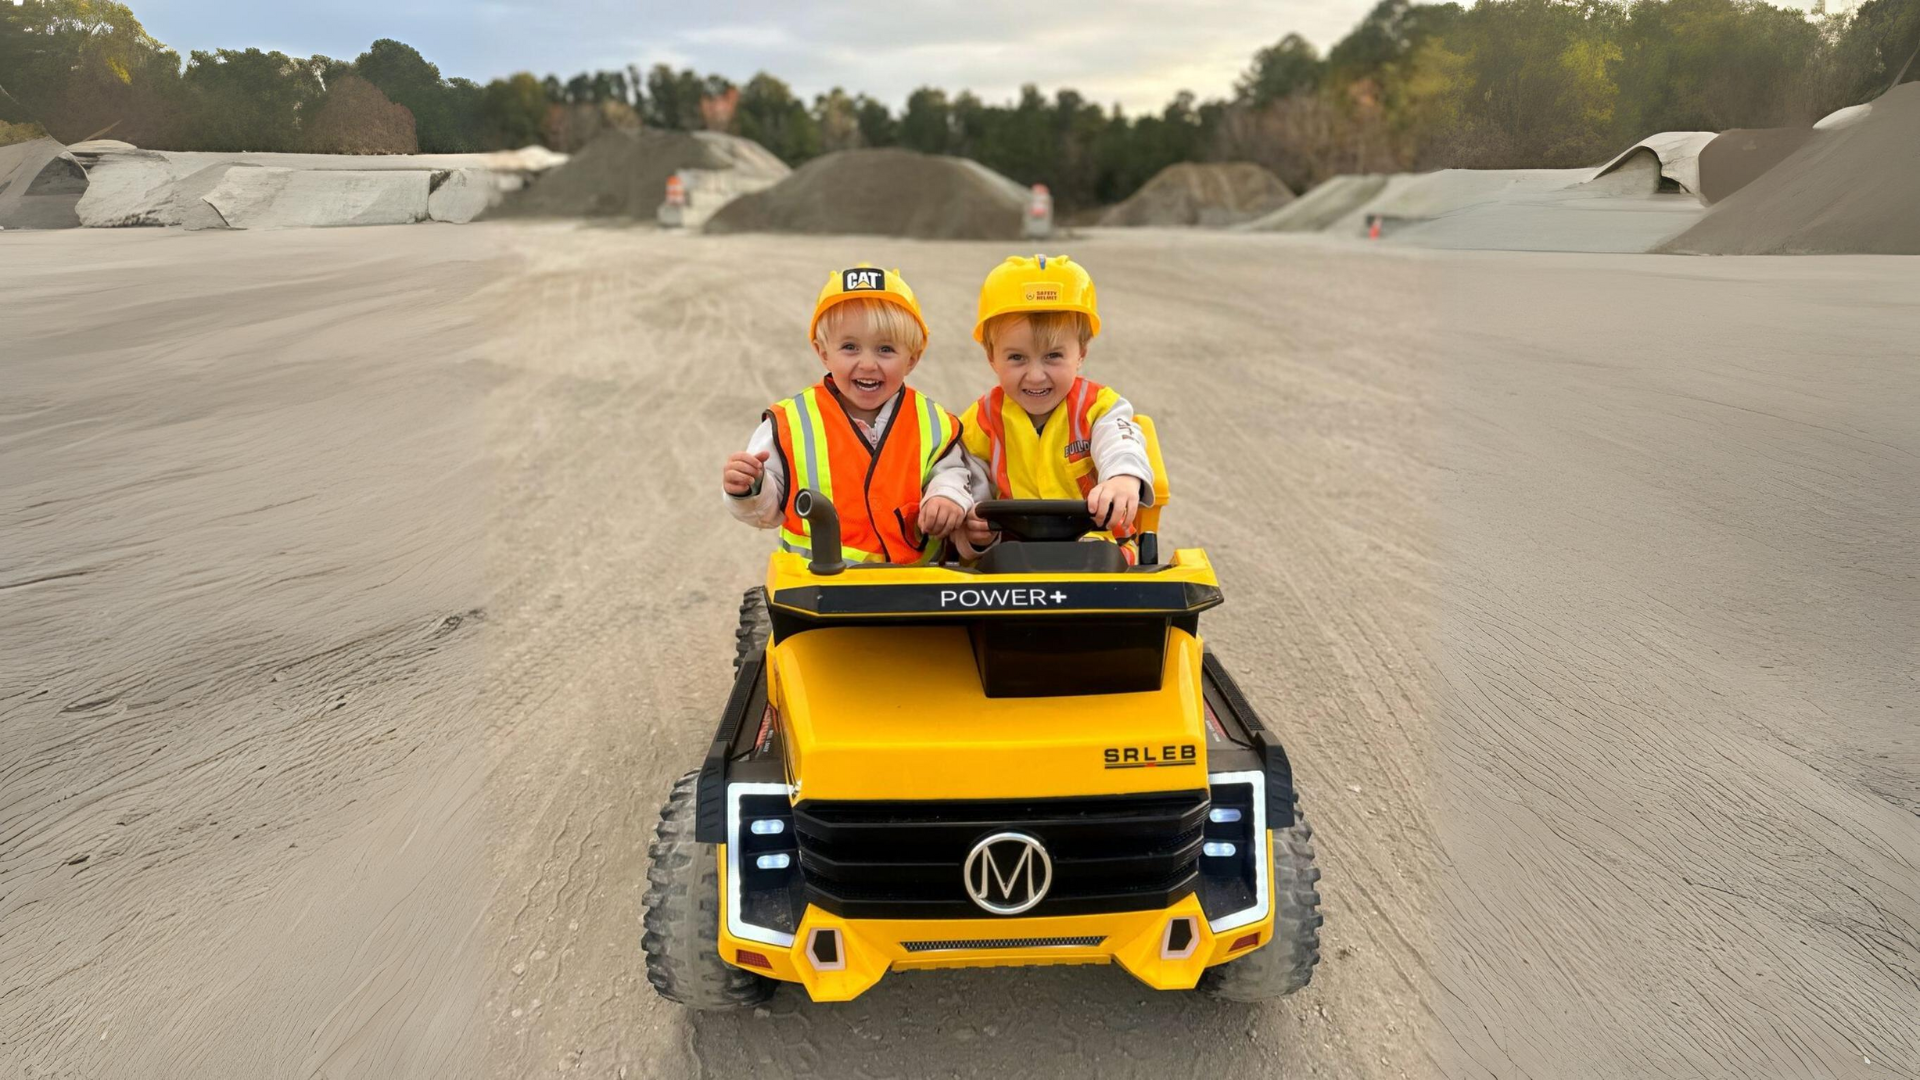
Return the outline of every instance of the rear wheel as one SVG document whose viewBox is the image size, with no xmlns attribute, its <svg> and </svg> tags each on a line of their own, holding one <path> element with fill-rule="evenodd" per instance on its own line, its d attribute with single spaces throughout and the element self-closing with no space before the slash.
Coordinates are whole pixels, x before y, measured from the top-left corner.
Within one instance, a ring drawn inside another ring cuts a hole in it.
<svg viewBox="0 0 1920 1080">
<path fill-rule="evenodd" d="M 1237 1001 L 1263 1001 L 1285 996 L 1306 986 L 1319 959 L 1320 897 L 1316 886 L 1321 874 L 1314 864 L 1311 827 L 1296 809 L 1295 824 L 1274 834 L 1271 850 L 1274 869 L 1273 923 L 1269 942 L 1241 958 L 1205 970 L 1197 988 L 1215 997 Z"/>
<path fill-rule="evenodd" d="M 677 780 L 663 809 L 651 847 L 642 942 L 649 982 L 662 997 L 697 1010 L 720 1010 L 750 1006 L 766 1000 L 775 990 L 774 981 L 723 962 L 718 949 L 721 898 L 716 846 L 694 840 L 697 770 Z"/>
<path fill-rule="evenodd" d="M 736 640 L 736 654 L 734 660 L 734 669 L 737 674 L 740 669 L 755 653 L 764 648 L 769 639 L 771 628 L 765 588 L 760 585 L 745 591 L 740 605 L 738 625 L 735 632 Z"/>
</svg>

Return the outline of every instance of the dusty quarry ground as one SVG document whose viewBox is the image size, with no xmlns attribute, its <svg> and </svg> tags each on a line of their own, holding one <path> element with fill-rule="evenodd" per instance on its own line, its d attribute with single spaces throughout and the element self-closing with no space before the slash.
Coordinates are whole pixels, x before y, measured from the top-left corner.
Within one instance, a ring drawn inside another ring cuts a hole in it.
<svg viewBox="0 0 1920 1080">
<path fill-rule="evenodd" d="M 0 1079 L 21 1077 L 1422 1077 L 1912 1077 L 1920 1074 L 1920 543 L 1920 258 L 1748 259 L 1391 252 L 1255 236 L 1097 233 L 1066 246 L 1096 271 L 1108 324 L 1088 370 L 1158 417 L 1175 489 L 1170 539 L 1211 549 L 1230 599 L 1203 627 L 1292 752 L 1325 867 L 1325 962 L 1309 991 L 1263 1008 L 1151 992 L 1109 967 L 893 976 L 852 1005 L 816 1007 L 790 991 L 746 1015 L 692 1016 L 652 996 L 638 950 L 646 843 L 668 783 L 697 760 L 726 691 L 734 598 L 757 577 L 769 540 L 724 518 L 717 469 L 765 404 L 811 379 L 802 318 L 827 269 L 865 258 L 903 267 L 932 311 L 935 345 L 916 382 L 956 409 L 986 386 L 968 339 L 973 288 L 1001 247 L 843 239 L 695 238 L 546 224 L 233 234 L 106 231 L 0 235 Z"/>
</svg>

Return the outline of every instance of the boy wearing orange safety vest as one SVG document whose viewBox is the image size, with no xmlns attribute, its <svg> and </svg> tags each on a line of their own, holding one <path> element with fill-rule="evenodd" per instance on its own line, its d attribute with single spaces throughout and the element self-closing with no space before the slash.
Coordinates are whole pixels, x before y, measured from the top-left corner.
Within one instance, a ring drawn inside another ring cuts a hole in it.
<svg viewBox="0 0 1920 1080">
<path fill-rule="evenodd" d="M 950 413 L 904 384 L 926 348 L 928 330 L 916 298 L 897 271 L 862 265 L 832 273 L 818 296 L 807 335 L 826 372 L 820 383 L 767 409 L 744 450 L 729 456 L 723 469 L 723 487 L 731 514 L 759 528 L 779 528 L 782 549 L 811 557 L 810 524 L 793 510 L 794 494 L 812 488 L 833 502 L 841 525 L 842 557 L 851 562 L 924 563 L 939 557 L 942 536 L 957 530 L 973 500 L 966 493 L 970 476 L 959 444 L 960 424 Z M 962 495 L 923 505 L 922 495 L 929 482 L 943 476 L 954 478 Z"/>
<path fill-rule="evenodd" d="M 1129 538 L 1139 506 L 1153 504 L 1153 473 L 1145 440 L 1133 421 L 1133 406 L 1113 390 L 1080 376 L 1089 344 L 1100 328 L 1094 284 L 1086 270 L 1065 256 L 1011 257 L 993 269 L 981 288 L 974 339 L 982 344 L 998 384 L 962 414 L 963 445 L 973 460 L 973 490 L 991 489 L 991 498 L 1084 499 L 1089 511 L 1118 541 Z M 994 534 L 971 512 L 958 530 L 968 549 L 992 544 Z M 960 497 L 958 477 L 944 473 L 927 487 L 928 499 Z"/>
</svg>

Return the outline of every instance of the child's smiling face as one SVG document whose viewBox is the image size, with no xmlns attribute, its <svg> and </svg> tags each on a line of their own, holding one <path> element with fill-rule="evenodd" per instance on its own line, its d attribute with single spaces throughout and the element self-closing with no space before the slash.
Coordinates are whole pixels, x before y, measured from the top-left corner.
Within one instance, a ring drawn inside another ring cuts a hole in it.
<svg viewBox="0 0 1920 1080">
<path fill-rule="evenodd" d="M 874 321 L 850 317 L 829 328 L 823 324 L 822 340 L 814 342 L 814 348 L 833 379 L 834 384 L 848 405 L 861 413 L 874 414 L 899 390 L 918 359 Z"/>
<path fill-rule="evenodd" d="M 989 362 L 1007 399 L 1018 402 L 1022 409 L 1035 418 L 1044 417 L 1063 400 L 1079 375 L 1086 356 L 1086 350 L 1073 334 L 1038 334 L 1031 320 L 1024 318 L 1009 318 L 1004 325 L 995 328 Z"/>
</svg>

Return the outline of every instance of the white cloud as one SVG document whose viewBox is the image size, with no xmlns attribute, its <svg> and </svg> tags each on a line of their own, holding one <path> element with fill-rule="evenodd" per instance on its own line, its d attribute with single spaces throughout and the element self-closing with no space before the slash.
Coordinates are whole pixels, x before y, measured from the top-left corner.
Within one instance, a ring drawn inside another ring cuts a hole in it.
<svg viewBox="0 0 1920 1080">
<path fill-rule="evenodd" d="M 406 41 L 449 74 L 483 80 L 522 70 L 558 75 L 663 62 L 743 81 L 762 69 L 783 79 L 808 99 L 835 86 L 872 95 L 896 107 L 919 85 L 974 92 L 987 101 L 1011 100 L 1027 82 L 1049 94 L 1068 86 L 1094 101 L 1155 112 L 1180 88 L 1205 97 L 1225 96 L 1256 50 L 1295 30 L 1324 48 L 1345 34 L 1374 0 L 893 0 L 883 3 L 836 0 L 674 0 L 421 0 L 402 6 L 387 0 L 333 0 L 327 5 L 261 4 L 236 0 L 138 0 L 136 8 L 150 31 L 179 50 L 241 47 L 267 40 L 285 42 L 295 52 L 351 57 L 382 36 Z"/>
<path fill-rule="evenodd" d="M 133 0 L 139 16 L 154 35 L 181 51 L 282 43 L 283 51 L 351 58 L 377 38 L 394 37 L 416 47 L 446 73 L 483 81 L 522 70 L 565 77 L 581 71 L 663 63 L 743 81 L 762 69 L 783 79 L 808 99 L 835 86 L 874 96 L 898 108 L 919 85 L 973 91 L 987 101 L 1010 101 L 1027 82 L 1050 94 L 1066 86 L 1101 104 L 1120 103 L 1131 112 L 1156 111 L 1182 88 L 1204 98 L 1226 96 L 1256 50 L 1296 31 L 1324 50 L 1349 32 L 1377 0 L 680 0 L 413 0 L 330 0 L 325 4 L 259 3 L 255 0 Z M 1805 10 L 1816 0 L 1773 0 Z M 1856 0 L 1829 0 L 1830 11 L 1852 6 Z"/>
</svg>

